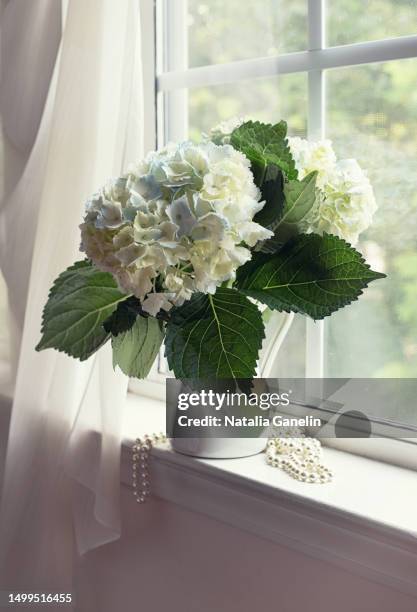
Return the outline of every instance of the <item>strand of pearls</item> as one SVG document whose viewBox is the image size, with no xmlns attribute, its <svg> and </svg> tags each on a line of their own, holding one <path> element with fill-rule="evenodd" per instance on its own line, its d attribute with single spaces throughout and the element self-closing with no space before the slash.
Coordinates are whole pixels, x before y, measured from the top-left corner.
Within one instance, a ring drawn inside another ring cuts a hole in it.
<svg viewBox="0 0 417 612">
<path fill-rule="evenodd" d="M 323 453 L 320 442 L 316 439 L 304 437 L 299 429 L 289 430 L 287 429 L 283 436 L 270 438 L 267 443 L 266 454 L 266 461 L 270 466 L 280 468 L 287 472 L 290 476 L 299 481 L 310 483 L 327 483 L 333 479 L 333 471 L 321 463 Z M 150 496 L 150 481 L 149 458 L 151 451 L 154 446 L 165 444 L 167 439 L 164 433 L 145 435 L 142 439 L 137 438 L 132 448 L 132 473 L 133 493 L 137 503 L 144 504 Z"/>
<path fill-rule="evenodd" d="M 319 441 L 313 438 L 304 437 L 302 433 L 299 437 L 275 437 L 268 440 L 266 452 L 266 461 L 270 466 L 280 468 L 287 472 L 291 477 L 301 482 L 314 483 L 325 483 L 330 482 L 333 478 L 333 472 L 321 462 L 323 454 L 321 445 Z"/>
<path fill-rule="evenodd" d="M 132 473 L 133 493 L 136 500 L 140 504 L 145 503 L 150 495 L 150 481 L 149 458 L 153 446 L 166 443 L 167 439 L 164 433 L 145 435 L 142 439 L 137 438 L 132 448 Z"/>
</svg>

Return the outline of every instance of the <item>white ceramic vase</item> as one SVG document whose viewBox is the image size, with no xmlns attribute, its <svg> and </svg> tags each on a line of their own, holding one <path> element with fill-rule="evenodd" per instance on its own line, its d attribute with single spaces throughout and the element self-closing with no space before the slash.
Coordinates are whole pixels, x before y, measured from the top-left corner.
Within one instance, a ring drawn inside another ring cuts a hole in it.
<svg viewBox="0 0 417 612">
<path fill-rule="evenodd" d="M 244 457 L 260 453 L 265 449 L 266 443 L 266 438 L 216 438 L 171 438 L 171 445 L 174 450 L 183 454 L 190 455 L 196 457 L 212 459 L 223 459 Z"/>
<path fill-rule="evenodd" d="M 214 459 L 239 458 L 249 456 L 260 453 L 265 449 L 267 440 L 265 437 L 247 438 L 219 438 L 214 436 L 203 438 L 171 438 L 171 446 L 175 451 L 196 457 Z M 292 324 L 294 314 L 281 313 L 273 312 L 266 325 L 265 332 L 265 339 L 260 354 L 259 360 L 258 375 L 263 378 L 270 377 L 280 348 Z"/>
</svg>

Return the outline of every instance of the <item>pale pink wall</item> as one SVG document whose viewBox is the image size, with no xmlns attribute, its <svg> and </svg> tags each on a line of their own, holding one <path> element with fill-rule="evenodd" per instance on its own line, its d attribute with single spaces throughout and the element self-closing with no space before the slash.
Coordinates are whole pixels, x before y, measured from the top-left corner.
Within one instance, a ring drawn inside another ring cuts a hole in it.
<svg viewBox="0 0 417 612">
<path fill-rule="evenodd" d="M 81 590 L 77 610 L 84 612 L 246 612 L 368 612 L 417 612 L 417 600 L 384 586 L 378 585 L 325 563 L 292 551 L 200 515 L 186 511 L 175 505 L 154 499 L 145 506 L 138 506 L 132 499 L 130 491 L 123 487 L 123 534 L 121 540 L 87 555 L 78 569 Z"/>
</svg>

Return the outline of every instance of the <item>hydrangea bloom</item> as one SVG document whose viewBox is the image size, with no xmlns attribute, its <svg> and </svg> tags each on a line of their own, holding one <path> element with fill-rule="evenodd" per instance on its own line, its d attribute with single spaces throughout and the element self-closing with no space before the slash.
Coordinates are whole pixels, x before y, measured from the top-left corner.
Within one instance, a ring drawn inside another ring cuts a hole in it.
<svg viewBox="0 0 417 612">
<path fill-rule="evenodd" d="M 251 258 L 249 247 L 271 236 L 271 232 L 253 221 L 253 216 L 265 205 L 260 200 L 260 193 L 254 183 L 248 159 L 229 145 L 217 145 L 211 141 L 197 145 L 189 142 L 177 145 L 171 144 L 159 152 L 153 152 L 122 176 L 107 184 L 87 202 L 85 218 L 81 228 L 81 248 L 100 270 L 112 272 L 123 292 L 137 296 L 141 300 L 143 309 L 154 316 L 161 309 L 168 310 L 190 298 L 193 292 L 214 293 L 217 287 L 224 282 L 235 278 L 236 269 Z"/>
<path fill-rule="evenodd" d="M 339 236 L 354 245 L 357 241 L 360 233 L 369 227 L 377 207 L 372 187 L 365 173 L 355 159 L 337 160 L 329 140 L 312 142 L 299 138 L 290 138 L 289 142 L 292 154 L 294 158 L 300 179 L 312 171 L 318 171 L 317 184 L 317 200 L 315 206 L 300 226 L 301 231 L 310 232 L 321 234 L 325 232 Z"/>
<path fill-rule="evenodd" d="M 313 171 L 318 171 L 317 186 L 322 187 L 327 181 L 329 170 L 333 168 L 336 162 L 336 156 L 333 150 L 331 140 L 311 141 L 297 137 L 293 137 L 288 139 L 292 155 L 294 159 L 300 180 Z"/>
<path fill-rule="evenodd" d="M 354 245 L 357 241 L 360 234 L 371 225 L 373 215 L 377 207 L 372 187 L 365 173 L 355 160 L 337 160 L 330 140 L 310 141 L 298 137 L 288 138 L 290 148 L 299 174 L 299 179 L 303 178 L 312 171 L 318 171 L 317 184 L 317 201 L 315 207 L 299 226 L 300 231 L 322 234 L 325 232 L 339 236 Z M 221 144 L 229 143 L 231 132 L 243 123 L 243 119 L 236 118 L 222 122 L 210 131 L 210 137 L 212 141 Z"/>
<path fill-rule="evenodd" d="M 233 131 L 241 125 L 245 119 L 236 117 L 225 121 L 220 122 L 219 124 L 210 130 L 209 139 L 213 142 L 217 144 L 230 144 L 230 137 Z"/>
</svg>

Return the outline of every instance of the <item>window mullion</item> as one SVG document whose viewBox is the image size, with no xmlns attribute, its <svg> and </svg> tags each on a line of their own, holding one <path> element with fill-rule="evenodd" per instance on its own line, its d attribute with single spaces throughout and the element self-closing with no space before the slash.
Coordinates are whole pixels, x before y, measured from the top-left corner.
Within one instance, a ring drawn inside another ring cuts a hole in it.
<svg viewBox="0 0 417 612">
<path fill-rule="evenodd" d="M 325 70 L 365 64 L 384 62 L 417 57 L 417 34 L 412 36 L 393 38 L 306 51 L 296 52 L 276 56 L 255 58 L 230 62 L 222 64 L 204 65 L 183 70 L 163 71 L 158 72 L 157 81 L 158 91 L 170 91 L 181 88 L 192 88 L 234 83 L 250 79 L 317 70 Z"/>
<path fill-rule="evenodd" d="M 187 0 L 177 0 L 173 2 L 169 0 L 163 0 L 164 24 L 164 39 L 163 70 L 169 72 L 186 71 L 188 67 L 187 8 Z M 181 88 L 165 93 L 163 102 L 164 128 L 164 142 L 186 140 L 188 133 L 188 92 L 186 88 Z"/>
<path fill-rule="evenodd" d="M 325 76 L 323 70 L 314 69 L 308 72 L 308 136 L 312 139 L 320 139 L 324 137 L 325 129 Z M 306 378 L 324 377 L 324 325 L 323 321 L 314 322 L 311 318 L 306 320 Z M 308 0 L 308 9 L 309 52 L 323 49 L 325 45 L 325 0 Z"/>
<path fill-rule="evenodd" d="M 141 30 L 142 40 L 141 42 L 142 52 L 147 59 L 142 68 L 143 96 L 143 115 L 146 119 L 143 132 L 143 145 L 145 153 L 155 148 L 157 143 L 157 120 L 155 103 L 156 97 L 156 82 L 155 78 L 156 64 L 156 30 L 155 7 L 153 0 L 142 0 L 140 7 Z"/>
<path fill-rule="evenodd" d="M 308 72 L 308 132 L 309 138 L 316 139 L 323 138 L 325 121 L 324 110 L 324 73 L 322 69 L 313 69 Z M 323 49 L 325 45 L 324 6 L 324 0 L 309 0 L 308 5 L 308 30 L 309 52 Z"/>
</svg>

